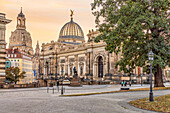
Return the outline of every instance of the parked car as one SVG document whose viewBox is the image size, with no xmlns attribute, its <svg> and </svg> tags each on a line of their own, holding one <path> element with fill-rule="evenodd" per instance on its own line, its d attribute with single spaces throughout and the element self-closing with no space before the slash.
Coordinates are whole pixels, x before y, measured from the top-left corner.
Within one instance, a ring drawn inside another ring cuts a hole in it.
<svg viewBox="0 0 170 113">
<path fill-rule="evenodd" d="M 63 84 L 66 85 L 70 85 L 70 81 L 68 80 L 63 80 Z"/>
</svg>

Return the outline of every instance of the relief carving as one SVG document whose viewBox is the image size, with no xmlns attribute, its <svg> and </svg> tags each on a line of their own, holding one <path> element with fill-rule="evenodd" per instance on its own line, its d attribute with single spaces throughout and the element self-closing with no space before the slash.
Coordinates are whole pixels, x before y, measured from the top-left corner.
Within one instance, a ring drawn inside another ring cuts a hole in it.
<svg viewBox="0 0 170 113">
<path fill-rule="evenodd" d="M 74 58 L 70 58 L 69 61 L 70 62 L 75 62 L 75 59 Z"/>
<path fill-rule="evenodd" d="M 86 60 L 85 59 L 84 57 L 79 57 L 79 62 L 82 61 Z"/>
</svg>

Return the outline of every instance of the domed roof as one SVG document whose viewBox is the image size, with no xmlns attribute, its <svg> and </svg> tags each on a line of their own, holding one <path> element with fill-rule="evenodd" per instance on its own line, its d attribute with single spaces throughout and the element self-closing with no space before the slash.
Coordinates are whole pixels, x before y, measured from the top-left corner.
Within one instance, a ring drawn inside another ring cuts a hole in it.
<svg viewBox="0 0 170 113">
<path fill-rule="evenodd" d="M 81 28 L 78 24 L 74 22 L 72 18 L 71 17 L 71 21 L 65 24 L 62 28 L 59 35 L 59 39 L 67 38 L 71 38 L 80 39 L 84 40 L 84 34 Z"/>
</svg>

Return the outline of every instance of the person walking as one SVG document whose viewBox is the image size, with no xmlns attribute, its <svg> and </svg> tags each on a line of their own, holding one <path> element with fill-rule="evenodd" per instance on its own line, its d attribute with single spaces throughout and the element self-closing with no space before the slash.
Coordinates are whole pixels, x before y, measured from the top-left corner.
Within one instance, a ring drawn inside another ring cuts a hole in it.
<svg viewBox="0 0 170 113">
<path fill-rule="evenodd" d="M 121 86 L 123 86 L 123 80 L 121 83 Z"/>
<path fill-rule="evenodd" d="M 131 80 L 129 83 L 129 86 L 131 86 Z"/>
<path fill-rule="evenodd" d="M 125 80 L 123 80 L 123 86 L 125 86 Z"/>
<path fill-rule="evenodd" d="M 125 84 L 126 87 L 127 84 L 126 80 L 124 84 Z"/>
<path fill-rule="evenodd" d="M 57 87 L 59 93 L 59 81 L 57 81 Z"/>
</svg>

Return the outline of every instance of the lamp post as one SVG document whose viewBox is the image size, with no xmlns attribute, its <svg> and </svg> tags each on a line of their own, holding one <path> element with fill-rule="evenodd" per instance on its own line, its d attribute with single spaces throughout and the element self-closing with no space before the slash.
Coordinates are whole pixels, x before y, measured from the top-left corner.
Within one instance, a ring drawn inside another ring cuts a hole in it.
<svg viewBox="0 0 170 113">
<path fill-rule="evenodd" d="M 142 73 L 141 75 L 141 87 L 142 85 Z"/>
<path fill-rule="evenodd" d="M 154 52 L 153 54 L 152 50 L 148 53 L 148 57 L 150 64 L 150 90 L 149 101 L 152 102 L 154 101 L 153 98 L 152 85 L 152 63 L 154 59 Z"/>
<path fill-rule="evenodd" d="M 62 76 L 62 86 L 61 91 L 61 95 L 63 95 L 63 72 L 65 71 L 61 70 Z"/>
</svg>

